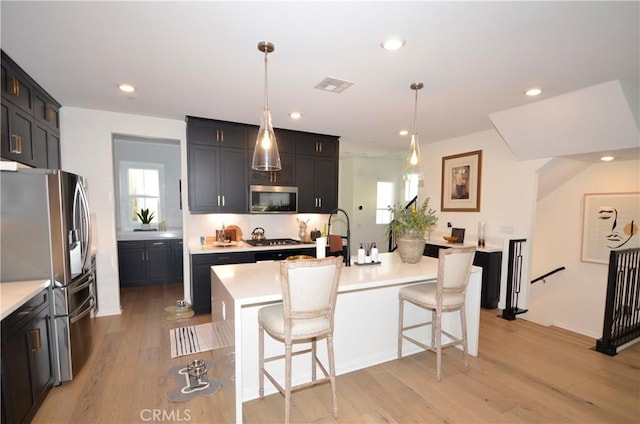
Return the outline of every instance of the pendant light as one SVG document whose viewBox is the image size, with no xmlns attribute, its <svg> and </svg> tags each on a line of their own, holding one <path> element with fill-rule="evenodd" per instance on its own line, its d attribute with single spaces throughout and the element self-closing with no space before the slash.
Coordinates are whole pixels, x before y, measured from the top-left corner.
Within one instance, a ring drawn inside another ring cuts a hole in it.
<svg viewBox="0 0 640 424">
<path fill-rule="evenodd" d="M 419 82 L 411 84 L 410 88 L 415 91 L 415 99 L 414 118 L 413 131 L 411 137 L 411 142 L 409 152 L 406 159 L 405 168 L 403 176 L 405 180 L 411 180 L 415 179 L 420 180 L 424 178 L 423 174 L 417 130 L 417 121 L 418 91 L 424 87 L 424 83 Z"/>
<path fill-rule="evenodd" d="M 281 163 L 275 135 L 271 120 L 271 116 L 268 105 L 268 90 L 267 67 L 267 55 L 275 50 L 274 44 L 267 41 L 263 41 L 258 44 L 258 49 L 265 54 L 264 59 L 264 67 L 265 65 L 264 75 L 265 79 L 264 84 L 264 105 L 260 125 L 253 155 L 252 166 L 252 170 L 265 171 L 276 171 L 281 170 Z"/>
</svg>

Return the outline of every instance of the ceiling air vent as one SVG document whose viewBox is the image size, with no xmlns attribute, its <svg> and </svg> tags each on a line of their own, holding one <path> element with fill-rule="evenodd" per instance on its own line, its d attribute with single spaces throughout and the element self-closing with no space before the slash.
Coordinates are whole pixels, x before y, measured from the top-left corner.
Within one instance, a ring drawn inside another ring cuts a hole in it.
<svg viewBox="0 0 640 424">
<path fill-rule="evenodd" d="M 327 77 L 314 87 L 324 91 L 335 93 L 340 93 L 352 85 L 354 84 L 351 82 L 331 77 Z"/>
</svg>

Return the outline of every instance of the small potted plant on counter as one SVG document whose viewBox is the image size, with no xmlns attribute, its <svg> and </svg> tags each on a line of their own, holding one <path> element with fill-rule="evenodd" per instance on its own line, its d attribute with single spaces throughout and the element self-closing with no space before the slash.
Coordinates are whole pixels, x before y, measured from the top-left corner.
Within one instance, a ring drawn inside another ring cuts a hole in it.
<svg viewBox="0 0 640 424">
<path fill-rule="evenodd" d="M 136 212 L 137 217 L 140 219 L 142 224 L 141 227 L 142 230 L 149 230 L 150 228 L 150 224 L 154 217 L 154 212 L 150 212 L 148 208 L 144 209 L 143 207 L 140 211 L 141 212 Z"/>
</svg>

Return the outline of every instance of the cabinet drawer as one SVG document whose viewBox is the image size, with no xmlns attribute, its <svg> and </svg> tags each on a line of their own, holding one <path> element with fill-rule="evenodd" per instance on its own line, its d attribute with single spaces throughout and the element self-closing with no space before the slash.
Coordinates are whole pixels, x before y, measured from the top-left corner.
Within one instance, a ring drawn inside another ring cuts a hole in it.
<svg viewBox="0 0 640 424">
<path fill-rule="evenodd" d="M 144 248 L 145 246 L 145 241 L 143 240 L 136 240 L 134 241 L 118 241 L 118 248 Z"/>
<path fill-rule="evenodd" d="M 17 331 L 22 326 L 29 321 L 43 309 L 49 307 L 49 289 L 44 289 L 2 321 L 2 325 L 1 327 L 3 335 L 9 337 Z"/>
</svg>

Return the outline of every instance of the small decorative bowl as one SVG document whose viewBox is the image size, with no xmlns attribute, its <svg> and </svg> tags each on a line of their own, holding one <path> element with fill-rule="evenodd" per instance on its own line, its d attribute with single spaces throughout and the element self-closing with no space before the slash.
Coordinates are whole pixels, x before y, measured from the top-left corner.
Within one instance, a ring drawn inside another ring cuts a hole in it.
<svg viewBox="0 0 640 424">
<path fill-rule="evenodd" d="M 189 362 L 187 366 L 188 373 L 191 377 L 198 378 L 207 373 L 207 368 L 204 361 L 202 360 L 196 360 Z"/>
<path fill-rule="evenodd" d="M 458 239 L 458 237 L 454 236 L 443 236 L 444 239 L 449 243 L 456 243 Z"/>
<path fill-rule="evenodd" d="M 302 260 L 315 259 L 313 256 L 307 255 L 294 255 L 286 258 L 286 260 Z"/>
</svg>

